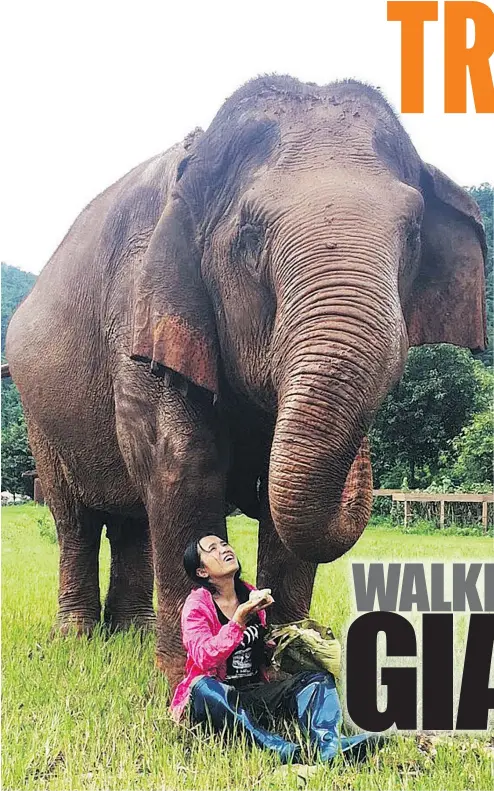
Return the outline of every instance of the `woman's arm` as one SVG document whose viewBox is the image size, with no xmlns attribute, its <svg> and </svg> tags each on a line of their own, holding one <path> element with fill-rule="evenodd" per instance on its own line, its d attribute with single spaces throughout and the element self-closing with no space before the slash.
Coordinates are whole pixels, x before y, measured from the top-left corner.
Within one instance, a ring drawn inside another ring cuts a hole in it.
<svg viewBox="0 0 494 791">
<path fill-rule="evenodd" d="M 197 605 L 184 611 L 182 618 L 182 625 L 183 643 L 187 652 L 197 666 L 205 672 L 217 667 L 228 658 L 233 651 L 242 641 L 245 627 L 233 620 L 222 626 L 217 634 L 212 633 L 209 613 L 203 608 Z"/>
<path fill-rule="evenodd" d="M 220 631 L 216 634 L 212 632 L 209 610 L 196 602 L 190 605 L 186 601 L 182 616 L 182 631 L 184 647 L 195 663 L 201 670 L 206 671 L 215 668 L 227 659 L 235 648 L 242 642 L 244 632 L 250 615 L 260 611 L 264 607 L 269 606 L 273 601 L 270 595 L 257 600 L 250 600 L 239 605 L 230 621 L 221 627 Z"/>
</svg>

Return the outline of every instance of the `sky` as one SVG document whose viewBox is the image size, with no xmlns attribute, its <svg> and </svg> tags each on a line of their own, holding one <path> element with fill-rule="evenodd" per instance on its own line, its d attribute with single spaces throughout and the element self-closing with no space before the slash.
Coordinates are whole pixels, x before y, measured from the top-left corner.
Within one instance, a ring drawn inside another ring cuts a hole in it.
<svg viewBox="0 0 494 791">
<path fill-rule="evenodd" d="M 63 0 L 12 0 L 3 4 L 2 19 L 1 72 L 3 77 L 0 218 L 0 260 L 37 274 L 50 257 L 81 210 L 90 200 L 136 165 L 177 142 L 196 126 L 207 127 L 222 103 L 240 84 L 261 73 L 287 73 L 301 80 L 324 84 L 340 78 L 358 78 L 379 87 L 394 107 L 400 110 L 401 56 L 400 23 L 386 21 L 386 0 L 300 0 L 293 4 L 288 0 L 188 0 L 184 2 L 160 0 Z M 435 165 L 464 186 L 494 181 L 494 114 L 476 114 L 470 89 L 467 114 L 444 114 L 443 89 L 443 2 L 439 2 L 439 22 L 425 24 L 425 112 L 401 117 L 421 157 Z M 468 29 L 468 45 L 473 44 L 473 23 Z M 484 3 L 494 10 L 494 2 Z"/>
</svg>

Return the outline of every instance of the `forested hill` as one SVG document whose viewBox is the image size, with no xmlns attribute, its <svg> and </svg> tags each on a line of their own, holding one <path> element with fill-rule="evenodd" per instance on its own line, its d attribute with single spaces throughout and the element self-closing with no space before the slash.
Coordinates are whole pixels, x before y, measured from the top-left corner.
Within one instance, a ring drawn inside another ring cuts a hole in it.
<svg viewBox="0 0 494 791">
<path fill-rule="evenodd" d="M 35 465 L 28 443 L 27 432 L 18 391 L 11 379 L 4 379 L 1 384 L 2 406 L 1 414 L 2 464 L 2 491 L 6 490 L 15 493 L 32 495 L 32 478 L 22 478 L 23 472 L 34 469 Z M 1 262 L 1 356 L 4 363 L 5 340 L 7 328 L 12 315 L 17 307 L 31 290 L 36 280 L 37 276 Z"/>
<path fill-rule="evenodd" d="M 16 308 L 32 288 L 36 280 L 36 275 L 26 272 L 2 262 L 1 265 L 1 351 L 3 356 L 5 347 L 5 337 L 8 324 L 12 315 Z"/>
</svg>

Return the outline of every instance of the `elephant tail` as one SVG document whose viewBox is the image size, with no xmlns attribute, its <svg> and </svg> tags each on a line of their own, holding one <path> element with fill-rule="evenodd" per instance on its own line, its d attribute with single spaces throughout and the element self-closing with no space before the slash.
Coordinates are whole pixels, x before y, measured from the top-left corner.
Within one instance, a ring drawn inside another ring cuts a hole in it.
<svg viewBox="0 0 494 791">
<path fill-rule="evenodd" d="M 6 378 L 11 376 L 10 369 L 8 363 L 1 365 L 1 379 Z"/>
</svg>

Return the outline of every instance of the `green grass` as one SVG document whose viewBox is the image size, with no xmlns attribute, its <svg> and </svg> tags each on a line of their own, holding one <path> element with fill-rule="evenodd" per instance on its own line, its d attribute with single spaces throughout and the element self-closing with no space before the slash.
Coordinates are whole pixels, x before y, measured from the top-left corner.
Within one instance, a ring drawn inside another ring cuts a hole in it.
<svg viewBox="0 0 494 791">
<path fill-rule="evenodd" d="M 229 744 L 173 724 L 169 716 L 167 682 L 154 666 L 154 637 L 128 633 L 105 638 L 100 632 L 91 639 L 48 638 L 56 614 L 58 550 L 46 508 L 32 504 L 2 509 L 2 536 L 3 789 L 222 789 L 297 789 L 299 781 L 295 773 L 284 774 L 275 758 L 240 742 Z M 492 764 L 486 734 L 478 738 L 462 736 L 441 739 L 437 744 L 419 743 L 415 737 L 396 737 L 370 761 L 357 767 L 339 761 L 331 766 L 318 765 L 305 787 L 312 789 L 487 789 L 492 787 Z M 348 566 L 351 557 L 382 559 L 484 559 L 492 555 L 492 540 L 474 537 L 404 535 L 370 527 L 351 554 L 318 570 L 312 613 L 316 619 L 330 624 L 341 639 L 351 609 Z M 256 525 L 242 516 L 230 519 L 230 539 L 242 561 L 245 579 L 255 580 Z M 108 541 L 104 539 L 101 552 L 102 595 L 106 591 L 109 563 Z"/>
</svg>

